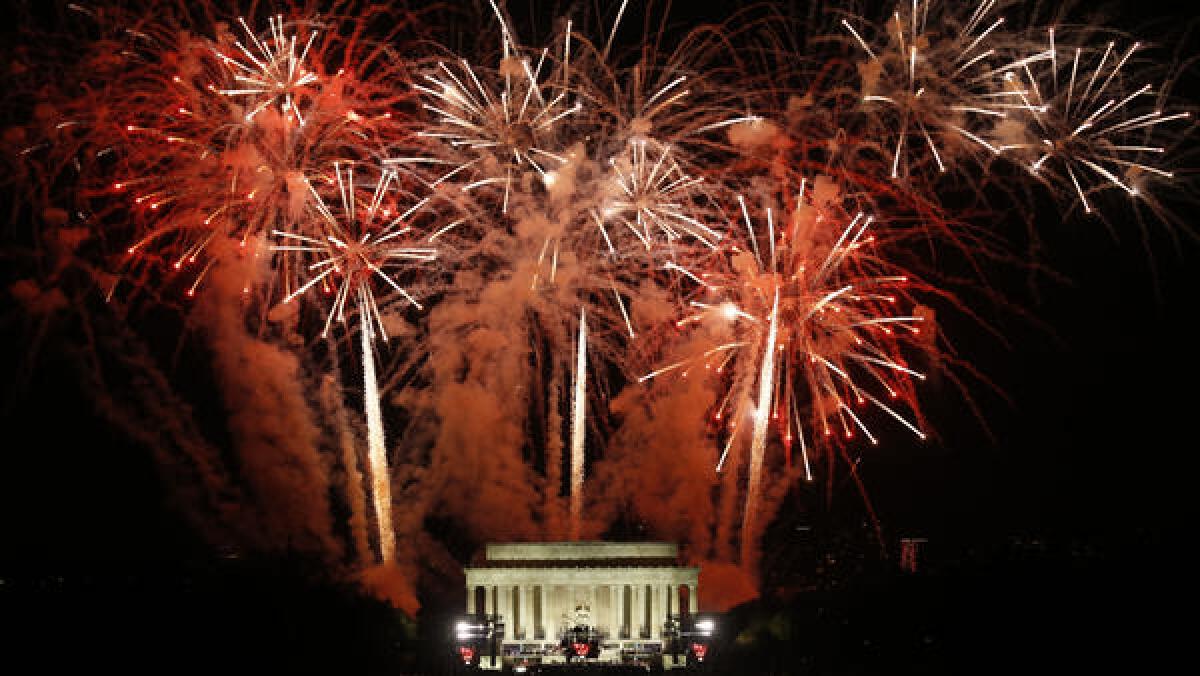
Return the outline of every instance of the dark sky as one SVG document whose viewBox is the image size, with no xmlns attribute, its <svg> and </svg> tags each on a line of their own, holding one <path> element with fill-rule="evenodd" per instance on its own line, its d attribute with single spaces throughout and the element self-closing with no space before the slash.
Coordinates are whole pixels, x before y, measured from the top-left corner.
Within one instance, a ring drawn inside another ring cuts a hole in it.
<svg viewBox="0 0 1200 676">
<path fill-rule="evenodd" d="M 1185 470 L 1197 445 L 1193 440 L 1200 366 L 1193 349 L 1199 250 L 1185 235 L 1178 250 L 1163 225 L 1149 223 L 1149 250 L 1136 222 L 1115 223 L 1117 239 L 1099 223 L 1078 218 L 1064 223 L 1051 212 L 1036 216 L 1045 263 L 1070 281 L 1038 280 L 1032 293 L 1023 272 L 1001 273 L 993 283 L 1047 326 L 1038 326 L 1004 310 L 984 310 L 1012 343 L 1009 349 L 968 323 L 953 324 L 961 350 L 1009 396 L 1011 405 L 978 385 L 973 387 L 995 439 L 988 438 L 952 389 L 926 394 L 927 408 L 941 437 L 940 443 L 884 445 L 863 466 L 875 504 L 889 534 L 913 533 L 964 542 L 1028 533 L 1070 537 L 1120 538 L 1140 529 L 1168 536 L 1187 526 L 1183 514 L 1191 481 Z M 0 342 L 4 377 L 0 463 L 0 564 L 35 568 L 90 561 L 148 560 L 184 556 L 197 545 L 176 514 L 147 451 L 130 445 L 90 414 L 91 406 L 71 372 L 77 367 L 48 341 L 42 344 L 30 380 L 14 380 L 31 350 L 31 323 L 6 309 Z M 677 17 L 717 18 L 724 13 L 697 3 L 677 3 Z M 1194 222 L 1170 226 L 1177 232 L 1196 226 Z"/>
</svg>

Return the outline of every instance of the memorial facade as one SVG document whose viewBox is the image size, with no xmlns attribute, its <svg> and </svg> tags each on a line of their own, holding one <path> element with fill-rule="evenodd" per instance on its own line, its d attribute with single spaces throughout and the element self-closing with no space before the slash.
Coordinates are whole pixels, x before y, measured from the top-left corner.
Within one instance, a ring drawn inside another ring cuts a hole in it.
<svg viewBox="0 0 1200 676">
<path fill-rule="evenodd" d="M 507 656 L 536 655 L 542 662 L 553 656 L 568 634 L 585 630 L 598 637 L 601 647 L 600 661 L 614 661 L 630 654 L 663 652 L 664 635 L 672 624 L 694 613 L 698 605 L 698 568 L 679 565 L 677 545 L 671 543 L 555 542 L 551 543 L 500 543 L 486 545 L 483 557 L 465 569 L 467 615 L 494 617 L 502 624 L 502 653 Z"/>
</svg>

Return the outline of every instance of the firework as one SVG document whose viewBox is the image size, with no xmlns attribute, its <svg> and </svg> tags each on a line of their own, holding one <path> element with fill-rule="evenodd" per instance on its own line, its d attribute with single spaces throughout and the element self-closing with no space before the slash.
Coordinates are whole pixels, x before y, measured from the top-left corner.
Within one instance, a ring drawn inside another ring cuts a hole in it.
<svg viewBox="0 0 1200 676">
<path fill-rule="evenodd" d="M 1172 138 L 1158 126 L 1188 119 L 1191 113 L 1165 111 L 1155 83 L 1136 79 L 1128 66 L 1141 46 L 1137 42 L 1122 48 L 1110 40 L 1103 49 L 1063 48 L 1056 43 L 1054 28 L 1046 30 L 1047 48 L 1003 75 L 1009 92 L 1020 99 L 1022 105 L 1017 123 L 1003 129 L 1016 139 L 1001 146 L 1034 175 L 1078 199 L 1086 213 L 1092 213 L 1099 194 L 1118 189 L 1131 198 L 1150 197 L 1146 188 L 1156 182 L 1173 180 L 1175 173 L 1162 167 L 1168 145 L 1154 136 Z"/>
<path fill-rule="evenodd" d="M 132 221 L 141 232 L 127 249 L 127 269 L 163 262 L 177 272 L 196 265 L 188 291 L 192 294 L 214 259 L 205 255 L 215 238 L 233 238 L 251 249 L 270 231 L 295 218 L 308 198 L 304 177 L 341 158 L 377 156 L 406 136 L 403 119 L 391 110 L 405 98 L 391 90 L 399 69 L 365 48 L 359 76 L 329 64 L 330 55 L 349 48 L 341 42 L 336 23 L 326 36 L 313 21 L 288 22 L 279 14 L 268 19 L 268 31 L 256 36 L 244 18 L 237 19 L 248 44 L 221 30 L 212 39 L 197 38 L 169 23 L 138 32 L 134 42 L 140 58 L 131 60 L 118 86 L 133 93 L 122 105 L 125 121 L 108 148 L 119 158 L 120 176 L 107 189 L 130 200 Z M 297 38 L 298 26 L 307 26 L 301 43 Z M 260 279 L 245 281 L 248 294 Z"/>
<path fill-rule="evenodd" d="M 295 268 L 309 276 L 283 299 L 284 304 L 317 287 L 331 297 L 322 334 L 327 335 L 336 318 L 339 324 L 356 317 L 360 333 L 364 381 L 364 403 L 368 420 L 369 480 L 372 488 L 381 554 L 385 564 L 393 558 L 395 550 L 394 530 L 391 514 L 391 491 L 375 367 L 373 338 L 377 335 L 387 342 L 388 332 L 377 291 L 383 291 L 387 298 L 396 296 L 420 308 L 418 301 L 396 278 L 437 259 L 437 251 L 427 243 L 436 233 L 416 232 L 413 217 L 427 207 L 427 198 L 401 209 L 394 202 L 396 174 L 387 170 L 370 186 L 355 183 L 354 167 L 342 168 L 335 164 L 333 178 L 324 182 L 335 184 L 341 205 L 336 210 L 329 207 L 323 195 L 307 180 L 314 215 L 312 227 L 300 227 L 293 231 L 273 231 L 278 243 L 271 248 L 295 260 Z"/>
<path fill-rule="evenodd" d="M 584 523 L 589 446 L 600 449 L 620 420 L 607 418 L 609 393 L 635 381 L 711 373 L 719 391 L 697 428 L 711 431 L 713 467 L 721 473 L 718 539 L 741 528 L 742 561 L 748 566 L 781 485 L 832 473 L 837 459 L 850 468 L 891 429 L 926 438 L 917 391 L 926 371 L 939 368 L 925 297 L 979 315 L 953 298 L 959 279 L 936 253 L 949 242 L 983 281 L 988 263 L 1012 259 L 997 229 L 984 229 L 976 208 L 998 191 L 1016 197 L 1033 178 L 1087 212 L 1100 211 L 1108 192 L 1160 210 L 1156 195 L 1188 195 L 1177 152 L 1192 122 L 1167 95 L 1171 79 L 1150 68 L 1138 42 L 1095 42 L 1099 29 L 1077 27 L 1077 47 L 1050 28 L 1008 25 L 994 0 L 958 7 L 935 0 L 903 0 L 884 22 L 841 14 L 789 44 L 783 12 L 741 12 L 728 24 L 681 32 L 673 45 L 647 21 L 636 49 L 617 40 L 630 2 L 613 3 L 605 16 L 563 17 L 544 44 L 522 45 L 500 1 L 489 0 L 479 50 L 454 53 L 444 22 L 415 27 L 376 7 L 334 2 L 334 14 L 306 5 L 267 17 L 170 7 L 159 14 L 69 6 L 89 23 L 71 83 L 37 91 L 40 68 L 26 68 L 16 101 L 36 101 L 29 123 L 3 137 L 52 224 L 78 220 L 101 245 L 89 269 L 119 272 L 101 277 L 118 307 L 114 278 L 154 298 L 202 292 L 206 270 L 260 253 L 261 265 L 240 265 L 203 306 L 238 312 L 264 311 L 246 326 L 266 327 L 272 303 L 305 301 L 298 326 L 330 340 L 359 331 L 371 490 L 382 558 L 396 556 L 381 394 L 399 382 L 419 384 L 410 401 L 441 407 L 437 389 L 474 379 L 525 435 L 510 451 L 543 493 L 529 531 L 583 537 L 597 524 Z M 429 312 L 441 343 L 377 364 L 375 351 L 406 314 L 431 298 Z M 446 420 L 442 410 L 413 411 L 405 419 Z M 42 60 L 71 63 L 73 44 Z M 110 265 L 111 241 L 120 241 L 121 262 Z M 45 238 L 67 236 L 48 224 Z"/>
<path fill-rule="evenodd" d="M 310 31 L 301 49 L 297 54 L 297 35 L 285 35 L 286 29 L 282 14 L 269 18 L 269 35 L 260 39 L 240 16 L 238 21 L 254 49 L 248 48 L 239 41 L 234 42 L 240 57 L 229 56 L 218 49 L 215 54 L 229 69 L 234 83 L 233 88 L 216 89 L 218 94 L 246 100 L 248 111 L 243 118 L 248 122 L 270 105 L 278 105 L 282 114 L 289 120 L 304 125 L 303 99 L 312 96 L 312 86 L 318 83 L 318 76 L 307 69 L 306 58 L 317 36 L 317 31 Z"/>
<path fill-rule="evenodd" d="M 474 225 L 485 229 L 478 250 L 465 256 L 501 272 L 488 281 L 512 290 L 505 300 L 530 320 L 522 325 L 535 349 L 529 379 L 547 392 L 545 405 L 547 503 L 556 502 L 561 477 L 560 406 L 569 412 L 569 524 L 564 530 L 576 538 L 581 531 L 588 399 L 599 399 L 588 387 L 587 368 L 624 366 L 623 352 L 639 335 L 632 301 L 673 277 L 678 261 L 700 248 L 712 250 L 721 235 L 704 220 L 709 199 L 702 179 L 685 169 L 675 146 L 615 124 L 611 106 L 585 106 L 580 100 L 602 101 L 590 72 L 613 72 L 602 64 L 606 54 L 574 35 L 569 22 L 553 48 L 529 49 L 518 45 L 502 14 L 493 6 L 500 23 L 499 67 L 495 71 L 461 58 L 434 62 L 416 89 L 422 94 L 429 127 L 419 134 L 431 142 L 421 157 L 395 159 L 394 163 L 425 169 L 431 184 L 470 201 Z M 676 82 L 661 90 L 646 103 L 660 112 L 688 93 Z"/>
<path fill-rule="evenodd" d="M 720 234 L 691 214 L 695 211 L 694 205 L 703 197 L 698 190 L 703 182 L 703 178 L 687 174 L 672 156 L 672 149 L 668 146 L 650 145 L 646 140 L 629 142 L 627 153 L 619 158 L 610 158 L 609 163 L 613 173 L 612 184 L 617 190 L 602 208 L 600 222 L 617 222 L 636 237 L 648 251 L 652 248 L 652 241 L 659 237 L 670 243 L 685 237 L 689 237 L 712 249 L 720 239 Z"/>
<path fill-rule="evenodd" d="M 444 141 L 447 147 L 463 150 L 469 158 L 456 157 L 446 161 L 455 168 L 441 180 L 473 168 L 476 179 L 463 184 L 463 191 L 498 185 L 503 185 L 502 212 L 507 213 L 515 173 L 532 167 L 545 180 L 553 180 L 547 172 L 568 162 L 562 154 L 558 134 L 563 120 L 580 111 L 581 103 L 568 101 L 568 91 L 550 84 L 549 48 L 543 49 L 534 60 L 522 54 L 513 41 L 503 17 L 493 3 L 501 22 L 503 54 L 498 71 L 482 73 L 464 58 L 453 68 L 441 61 L 435 72 L 424 76 L 427 84 L 415 86 L 428 99 L 422 106 L 436 117 L 430 129 L 419 132 L 422 137 Z M 564 41 L 564 64 L 568 53 L 569 41 Z"/>
<path fill-rule="evenodd" d="M 428 245 L 424 234 L 419 235 L 416 245 L 410 219 L 428 205 L 428 198 L 420 200 L 398 212 L 389 198 L 396 176 L 394 172 L 384 171 L 371 190 L 356 185 L 353 166 L 344 169 L 334 164 L 334 178 L 324 181 L 335 183 L 340 197 L 340 219 L 310 181 L 305 181 L 313 206 L 319 217 L 315 219 L 319 228 L 313 235 L 277 230 L 272 233 L 281 243 L 271 247 L 275 251 L 299 254 L 300 266 L 312 276 L 284 297 L 285 304 L 320 283 L 326 293 L 333 296 L 321 335 L 327 335 L 334 320 L 346 322 L 348 302 L 355 305 L 364 325 L 377 327 L 382 338 L 387 341 L 388 335 L 374 290 L 379 283 L 419 308 L 421 304 L 392 276 L 395 270 L 407 270 L 415 264 L 431 262 L 437 258 L 437 251 Z"/>
<path fill-rule="evenodd" d="M 706 295 L 718 294 L 717 300 L 690 301 L 692 312 L 677 323 L 683 327 L 708 326 L 716 343 L 699 354 L 670 364 L 642 377 L 642 381 L 678 370 L 684 374 L 701 369 L 726 383 L 725 393 L 710 416 L 724 431 L 724 446 L 715 461 L 718 471 L 726 471 L 733 450 L 749 443 L 748 483 L 743 522 L 743 561 L 749 559 L 758 533 L 768 440 L 774 438 L 785 449 L 784 463 L 790 475 L 793 443 L 799 443 L 804 478 L 813 479 L 811 452 L 864 437 L 872 446 L 879 442 L 867 412 L 878 411 L 922 439 L 927 436 L 904 410 L 916 408 L 914 382 L 926 377 L 908 366 L 902 353 L 915 345 L 923 317 L 897 311 L 910 304 L 907 275 L 891 273 L 871 232 L 875 218 L 861 211 L 847 211 L 843 205 L 814 198 L 805 181 L 798 190 L 795 208 L 777 223 L 774 209 L 765 209 L 765 222 L 755 222 L 743 197 L 737 199 L 744 229 L 726 272 L 704 275 Z"/>
<path fill-rule="evenodd" d="M 862 84 L 862 103 L 870 128 L 879 130 L 879 138 L 888 139 L 885 152 L 890 154 L 890 175 L 893 179 L 923 176 L 925 171 L 913 163 L 933 161 L 938 172 L 945 172 L 950 164 L 983 148 L 993 155 L 998 150 L 985 140 L 986 130 L 1009 111 L 1022 106 L 1015 93 L 998 87 L 997 73 L 1013 66 L 996 66 L 997 50 L 992 44 L 1000 40 L 1005 18 L 992 16 L 997 0 L 981 0 L 965 18 L 936 0 L 913 0 L 912 4 L 901 3 L 886 24 L 871 31 L 878 35 L 869 42 L 850 20 L 842 19 L 842 25 L 867 58 L 857 65 Z"/>
</svg>

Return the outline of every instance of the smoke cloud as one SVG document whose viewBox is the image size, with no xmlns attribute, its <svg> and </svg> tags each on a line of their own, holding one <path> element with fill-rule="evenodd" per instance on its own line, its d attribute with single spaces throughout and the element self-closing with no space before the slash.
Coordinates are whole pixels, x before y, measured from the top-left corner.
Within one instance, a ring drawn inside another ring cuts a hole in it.
<svg viewBox="0 0 1200 676">
<path fill-rule="evenodd" d="M 234 241 L 219 243 L 230 250 L 212 270 L 195 310 L 206 319 L 203 325 L 213 353 L 213 364 L 228 414 L 228 423 L 241 474 L 259 517 L 259 544 L 270 549 L 303 551 L 337 561 L 341 555 L 341 543 L 333 537 L 328 490 L 328 467 L 319 450 L 320 431 L 314 423 L 313 408 L 305 398 L 305 384 L 308 380 L 295 353 L 249 333 L 241 300 L 246 284 L 257 277 L 259 261 L 252 253 L 239 258 Z"/>
</svg>

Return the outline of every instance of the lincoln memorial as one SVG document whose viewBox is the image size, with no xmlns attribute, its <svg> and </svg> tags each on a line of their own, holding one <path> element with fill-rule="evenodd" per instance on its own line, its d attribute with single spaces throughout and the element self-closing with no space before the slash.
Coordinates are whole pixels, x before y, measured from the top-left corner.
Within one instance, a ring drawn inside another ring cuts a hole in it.
<svg viewBox="0 0 1200 676">
<path fill-rule="evenodd" d="M 552 656 L 568 632 L 585 630 L 600 640 L 602 661 L 619 659 L 621 655 L 663 651 L 664 626 L 693 614 L 697 605 L 698 568 L 679 565 L 677 545 L 669 543 L 558 542 L 550 543 L 488 543 L 482 557 L 466 568 L 466 613 L 478 616 L 495 616 L 504 626 L 500 641 L 507 662 L 522 655 L 536 656 L 543 662 L 555 661 Z"/>
</svg>

